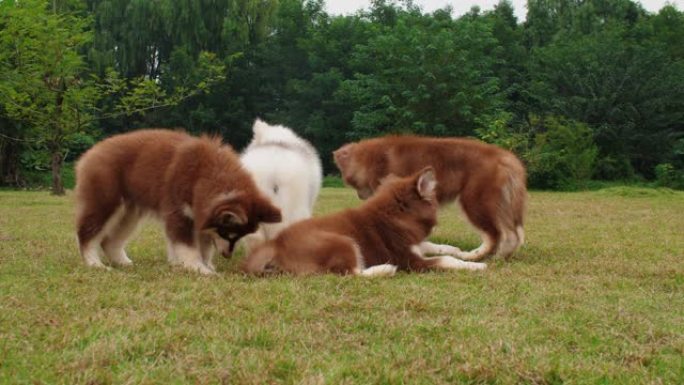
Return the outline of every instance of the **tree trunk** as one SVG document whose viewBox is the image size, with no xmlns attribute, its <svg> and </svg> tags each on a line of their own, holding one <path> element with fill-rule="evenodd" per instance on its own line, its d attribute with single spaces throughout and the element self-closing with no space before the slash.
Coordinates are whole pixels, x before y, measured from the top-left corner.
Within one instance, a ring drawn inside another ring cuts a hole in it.
<svg viewBox="0 0 684 385">
<path fill-rule="evenodd" d="M 3 186 L 6 182 L 5 178 L 6 176 L 6 164 L 7 162 L 5 158 L 7 157 L 5 149 L 6 145 L 6 141 L 2 138 L 0 136 L 0 186 Z"/>
<path fill-rule="evenodd" d="M 59 88 L 55 100 L 56 106 L 55 110 L 54 131 L 55 135 L 51 144 L 47 147 L 51 149 L 52 191 L 50 192 L 54 195 L 64 195 L 65 193 L 61 175 L 61 172 L 63 164 L 62 150 L 63 146 L 62 125 L 61 127 L 62 108 L 64 100 L 64 95 L 67 89 L 64 77 L 59 77 Z M 56 1 L 52 4 L 56 6 Z"/>
<path fill-rule="evenodd" d="M 18 161 L 20 150 L 19 143 L 7 140 L 0 140 L 0 186 L 6 186 L 19 187 L 21 183 L 19 174 Z"/>
<path fill-rule="evenodd" d="M 52 175 L 52 186 L 51 193 L 54 195 L 64 195 L 65 193 L 62 179 L 61 175 L 61 171 L 63 166 L 63 160 L 62 156 L 61 151 L 56 149 L 52 151 L 51 165 Z"/>
</svg>

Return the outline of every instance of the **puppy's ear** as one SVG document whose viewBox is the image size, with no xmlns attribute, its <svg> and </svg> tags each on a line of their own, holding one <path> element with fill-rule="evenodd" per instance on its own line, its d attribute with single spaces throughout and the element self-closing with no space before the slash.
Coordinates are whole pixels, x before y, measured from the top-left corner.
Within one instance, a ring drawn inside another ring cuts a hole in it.
<svg viewBox="0 0 684 385">
<path fill-rule="evenodd" d="M 248 218 L 244 210 L 238 206 L 234 205 L 217 204 L 206 218 L 198 223 L 200 225 L 200 229 L 203 230 L 220 227 L 231 226 L 239 226 L 247 223 Z"/>
<path fill-rule="evenodd" d="M 340 170 L 340 171 L 344 171 L 347 167 L 351 158 L 353 152 L 356 146 L 356 143 L 350 143 L 341 147 L 333 152 L 334 161 Z"/>
<path fill-rule="evenodd" d="M 416 188 L 420 196 L 424 199 L 431 199 L 435 197 L 436 191 L 437 181 L 435 177 L 434 170 L 432 167 L 427 167 L 419 173 L 416 184 Z"/>
<path fill-rule="evenodd" d="M 224 210 L 218 213 L 218 217 L 216 219 L 216 224 L 224 227 L 233 226 L 239 226 L 243 225 L 247 223 L 247 218 L 243 210 L 238 208 Z"/>
<path fill-rule="evenodd" d="M 282 221 L 281 210 L 273 205 L 269 200 L 263 198 L 255 202 L 255 211 L 258 222 L 263 223 L 278 223 Z"/>
</svg>

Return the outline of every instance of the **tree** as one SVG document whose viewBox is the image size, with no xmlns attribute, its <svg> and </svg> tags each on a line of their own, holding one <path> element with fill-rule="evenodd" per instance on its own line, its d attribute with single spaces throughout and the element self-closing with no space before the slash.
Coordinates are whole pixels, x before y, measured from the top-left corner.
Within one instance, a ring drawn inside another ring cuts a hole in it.
<svg viewBox="0 0 684 385">
<path fill-rule="evenodd" d="M 171 86 L 164 90 L 159 78 L 145 77 L 122 79 L 115 70 L 107 70 L 103 78 L 91 75 L 81 52 L 85 51 L 92 38 L 89 19 L 73 13 L 60 14 L 54 11 L 57 7 L 44 0 L 29 0 L 18 2 L 0 2 L 0 73 L 0 104 L 8 117 L 25 124 L 28 128 L 24 133 L 23 138 L 47 149 L 50 155 L 53 194 L 60 195 L 64 193 L 61 175 L 67 145 L 73 136 L 93 129 L 97 119 L 114 116 L 138 114 L 146 111 L 175 105 L 201 92 L 208 90 L 211 85 L 223 79 L 224 66 L 216 62 L 214 54 L 199 52 L 191 77 L 182 77 L 177 74 L 167 76 Z M 98 100 L 107 95 L 114 95 L 116 100 L 104 111 L 98 108 Z"/>
<path fill-rule="evenodd" d="M 585 34 L 581 31 L 569 30 L 558 34 L 552 44 L 534 50 L 530 62 L 532 81 L 530 92 L 534 100 L 531 109 L 540 114 L 552 113 L 588 124 L 592 128 L 602 159 L 598 163 L 600 178 L 627 177 L 635 170 L 642 175 L 652 178 L 655 165 L 665 161 L 672 151 L 672 144 L 684 116 L 684 62 L 668 57 L 668 47 L 642 37 L 646 33 L 628 24 L 623 19 L 603 25 L 600 29 Z M 616 165 L 626 165 L 628 169 L 616 169 Z"/>
<path fill-rule="evenodd" d="M 496 45 L 489 23 L 478 15 L 470 15 L 454 21 L 446 13 L 440 13 L 438 17 L 423 15 L 417 10 L 410 8 L 406 11 L 397 11 L 398 15 L 395 25 L 376 27 L 376 33 L 366 44 L 357 46 L 352 56 L 352 62 L 356 73 L 353 79 L 344 81 L 339 94 L 357 108 L 352 120 L 352 138 L 368 137 L 391 132 L 410 132 L 428 135 L 469 135 L 502 106 L 502 100 L 498 79 L 493 72 L 493 61 L 490 55 Z"/>
<path fill-rule="evenodd" d="M 492 54 L 494 58 L 493 72 L 499 80 L 500 88 L 506 99 L 506 104 L 503 108 L 508 112 L 513 113 L 514 123 L 519 125 L 528 120 L 528 109 L 529 103 L 527 90 L 529 78 L 527 71 L 528 53 L 523 44 L 523 27 L 517 23 L 512 4 L 507 0 L 500 0 L 493 10 L 484 14 L 484 18 L 492 24 L 492 33 L 497 42 Z"/>
<path fill-rule="evenodd" d="M 19 174 L 19 154 L 21 151 L 23 142 L 20 127 L 18 123 L 8 118 L 0 106 L 0 186 L 5 184 L 14 185 L 18 184 Z"/>
<path fill-rule="evenodd" d="M 546 137 L 544 145 L 567 136 L 543 135 L 552 124 L 535 124 L 535 117 L 553 117 L 570 131 L 588 129 L 598 149 L 594 177 L 618 179 L 639 174 L 651 179 L 658 164 L 667 164 L 684 176 L 684 125 L 684 13 L 669 5 L 653 16 L 632 0 L 527 0 L 527 21 L 519 25 L 509 0 L 500 0 L 491 12 L 476 8 L 455 20 L 448 8 L 425 15 L 411 0 L 373 0 L 369 9 L 350 16 L 326 15 L 323 0 L 16 0 L 0 1 L 0 170 L 3 180 L 16 180 L 16 172 L 31 162 L 42 165 L 46 148 L 64 158 L 68 147 L 70 160 L 89 143 L 84 139 L 75 147 L 73 138 L 89 139 L 82 132 L 105 136 L 142 127 L 183 127 L 189 131 L 218 133 L 237 148 L 249 142 L 254 117 L 289 125 L 312 142 L 321 154 L 326 172 L 335 172 L 329 153 L 345 141 L 395 132 L 458 136 L 475 135 L 515 147 L 522 154 L 531 151 L 537 137 Z M 32 148 L 41 148 L 41 156 L 33 156 Z M 661 166 L 661 175 L 670 168 Z"/>
<path fill-rule="evenodd" d="M 26 135 L 47 148 L 50 154 L 53 184 L 52 193 L 60 195 L 64 193 L 61 177 L 65 144 L 69 135 L 85 129 L 96 100 L 96 89 L 90 80 L 84 78 L 85 64 L 79 52 L 91 39 L 93 35 L 87 30 L 89 20 L 66 14 L 60 14 L 49 11 L 45 1 L 29 0 L 18 2 L 0 2 L 0 73 L 0 102 L 8 117 L 23 122 L 29 126 L 30 133 Z"/>
<path fill-rule="evenodd" d="M 335 172 L 331 152 L 345 142 L 353 111 L 353 106 L 339 101 L 335 95 L 339 89 L 343 80 L 350 78 L 353 74 L 349 59 L 356 45 L 367 42 L 369 35 L 369 23 L 357 17 L 331 17 L 322 10 L 322 4 L 320 0 L 302 3 L 297 0 L 289 0 L 289 5 L 278 10 L 277 37 L 268 44 L 271 49 L 266 50 L 270 73 L 280 74 L 282 87 L 279 91 L 278 100 L 282 101 L 267 117 L 289 125 L 313 143 L 321 155 L 324 172 Z"/>
</svg>

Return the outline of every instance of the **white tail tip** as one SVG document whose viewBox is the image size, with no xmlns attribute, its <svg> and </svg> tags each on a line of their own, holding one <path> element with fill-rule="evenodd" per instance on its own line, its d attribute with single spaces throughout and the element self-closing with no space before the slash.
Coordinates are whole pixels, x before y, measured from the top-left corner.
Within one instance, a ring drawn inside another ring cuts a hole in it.
<svg viewBox="0 0 684 385">
<path fill-rule="evenodd" d="M 397 270 L 397 266 L 389 264 L 381 264 L 383 265 L 378 265 L 367 268 L 361 271 L 360 275 L 368 277 L 391 276 L 395 275 Z"/>
<path fill-rule="evenodd" d="M 260 135 L 266 130 L 269 128 L 269 124 L 259 118 L 256 118 L 255 120 L 252 128 L 255 135 Z"/>
</svg>

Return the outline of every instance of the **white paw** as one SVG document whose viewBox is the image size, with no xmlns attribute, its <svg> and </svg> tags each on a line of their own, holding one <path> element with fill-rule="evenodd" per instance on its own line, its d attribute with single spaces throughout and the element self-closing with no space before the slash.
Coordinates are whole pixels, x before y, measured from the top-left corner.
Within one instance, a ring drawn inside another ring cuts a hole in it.
<svg viewBox="0 0 684 385">
<path fill-rule="evenodd" d="M 202 265 L 201 265 L 197 267 L 195 271 L 203 275 L 207 275 L 207 276 L 211 275 L 215 275 L 218 274 L 214 271 L 216 270 L 211 269 L 206 266 Z"/>
<path fill-rule="evenodd" d="M 457 247 L 453 246 L 444 244 L 445 245 L 438 245 L 437 249 L 436 254 L 449 255 L 456 256 L 463 252 Z"/>
<path fill-rule="evenodd" d="M 360 275 L 368 277 L 391 276 L 395 275 L 397 270 L 397 266 L 389 264 L 381 264 L 383 265 L 378 265 L 367 268 L 360 272 Z"/>
<path fill-rule="evenodd" d="M 118 258 L 112 258 L 111 261 L 114 264 L 118 266 L 124 267 L 133 265 L 133 262 L 126 256 L 124 255 Z"/>
<path fill-rule="evenodd" d="M 487 266 L 486 263 L 469 262 L 460 260 L 449 256 L 442 256 L 436 266 L 440 268 L 454 270 L 481 270 L 486 269 Z"/>
<path fill-rule="evenodd" d="M 470 270 L 483 270 L 487 268 L 487 264 L 486 263 L 470 262 L 464 262 L 469 265 L 468 266 L 467 269 Z"/>
<path fill-rule="evenodd" d="M 181 264 L 183 268 L 184 268 L 189 271 L 190 271 L 204 275 L 214 275 L 217 273 L 212 269 L 211 269 L 202 263 L 201 262 L 193 263 L 191 263 L 185 262 Z"/>
<path fill-rule="evenodd" d="M 458 247 L 453 246 L 446 244 L 438 244 L 427 241 L 425 241 L 420 244 L 412 248 L 413 252 L 420 255 L 450 255 L 454 256 L 463 253 Z"/>
<path fill-rule="evenodd" d="M 102 269 L 106 269 L 106 270 L 110 269 L 109 267 L 105 265 L 99 260 L 86 260 L 86 266 L 94 268 Z"/>
<path fill-rule="evenodd" d="M 105 265 L 101 262 L 89 262 L 85 264 L 89 267 L 109 271 L 113 270 L 112 269 L 112 267 Z"/>
</svg>

